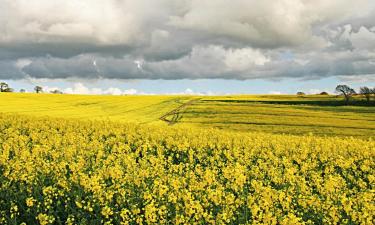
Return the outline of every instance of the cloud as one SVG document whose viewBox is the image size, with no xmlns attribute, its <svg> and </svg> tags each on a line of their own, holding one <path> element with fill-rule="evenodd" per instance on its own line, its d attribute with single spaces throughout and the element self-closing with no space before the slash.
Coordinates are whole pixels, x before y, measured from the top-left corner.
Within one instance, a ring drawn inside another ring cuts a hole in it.
<svg viewBox="0 0 375 225">
<path fill-rule="evenodd" d="M 45 78 L 54 79 L 78 78 L 87 79 L 190 79 L 213 78 L 236 79 L 281 79 L 287 77 L 294 77 L 304 79 L 317 79 L 332 76 L 357 77 L 374 75 L 375 49 L 375 2 L 368 0 L 267 0 L 263 1 L 241 0 L 233 0 L 229 2 L 225 0 L 184 0 L 180 1 L 168 0 L 128 0 L 124 1 L 112 0 L 105 1 L 97 0 L 57 0 L 53 1 L 43 0 L 0 0 L 0 75 L 0 79 Z"/>
<path fill-rule="evenodd" d="M 217 93 L 209 91 L 207 92 L 197 92 L 190 88 L 185 89 L 184 91 L 180 92 L 169 92 L 163 93 L 161 94 L 172 95 L 188 95 L 201 96 L 218 95 L 223 95 L 223 93 Z M 226 94 L 225 92 L 224 95 Z"/>
<path fill-rule="evenodd" d="M 375 74 L 375 52 L 360 49 L 336 51 L 303 53 L 296 53 L 286 57 L 282 51 L 265 51 L 249 48 L 227 49 L 222 46 L 210 45 L 212 46 L 195 46 L 189 54 L 177 59 L 171 60 L 149 61 L 128 56 L 118 58 L 107 56 L 84 54 L 65 59 L 52 57 L 18 60 L 14 62 L 8 61 L 3 66 L 8 73 L 3 75 L 4 78 L 8 74 L 21 78 L 25 76 L 35 78 L 64 79 L 70 78 L 97 79 L 105 78 L 112 79 L 164 79 L 168 80 L 183 79 L 219 78 L 224 79 L 279 79 L 286 78 L 317 79 L 332 76 L 364 76 Z"/>
<path fill-rule="evenodd" d="M 277 91 L 271 91 L 267 94 L 274 95 L 281 95 L 284 93 Z"/>
<path fill-rule="evenodd" d="M 368 29 L 365 27 L 361 27 L 356 33 L 352 33 L 352 34 L 350 37 L 351 42 L 354 48 L 359 49 L 365 49 L 374 51 L 375 49 L 375 25 L 373 28 L 369 29 Z"/>
<path fill-rule="evenodd" d="M 133 88 L 123 90 L 123 89 L 118 88 L 114 87 L 110 87 L 106 89 L 99 88 L 95 87 L 96 88 L 90 88 L 80 82 L 76 82 L 78 83 L 74 83 L 72 87 L 62 88 L 62 89 L 55 86 L 43 86 L 43 90 L 45 93 L 49 93 L 56 90 L 60 90 L 65 94 L 74 94 L 95 95 L 154 95 L 157 93 L 139 91 Z M 214 95 L 219 93 L 207 92 L 197 92 L 190 88 L 188 88 L 183 91 L 177 92 L 166 92 L 160 93 L 158 94 L 177 95 Z"/>
<path fill-rule="evenodd" d="M 130 89 L 122 90 L 118 88 L 113 87 L 107 88 L 109 89 L 93 88 L 89 88 L 84 85 L 84 84 L 80 83 L 76 83 L 71 87 L 61 89 L 62 92 L 68 94 L 77 94 L 98 95 L 134 95 L 139 93 L 136 89 Z M 43 86 L 43 90 L 48 93 L 55 90 L 61 90 L 57 87 L 55 87 Z"/>
<path fill-rule="evenodd" d="M 372 73 L 371 75 L 365 75 L 358 77 L 360 76 L 339 76 L 338 78 L 342 81 L 346 82 L 359 83 L 363 83 L 363 84 L 371 82 L 375 82 L 375 77 Z"/>
</svg>

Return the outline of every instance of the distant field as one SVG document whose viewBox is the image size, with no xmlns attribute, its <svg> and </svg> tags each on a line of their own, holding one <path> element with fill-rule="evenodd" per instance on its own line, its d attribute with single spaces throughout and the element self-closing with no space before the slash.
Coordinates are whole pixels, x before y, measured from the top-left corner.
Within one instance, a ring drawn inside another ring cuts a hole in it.
<svg viewBox="0 0 375 225">
<path fill-rule="evenodd" d="M 64 118 L 93 119 L 100 120 L 107 120 L 125 122 L 138 122 L 142 123 L 159 122 L 159 117 L 184 103 L 190 99 L 190 97 L 166 96 L 101 96 L 79 95 L 38 94 L 0 93 L 0 112 L 24 114 L 38 116 L 46 116 Z"/>
<path fill-rule="evenodd" d="M 178 112 L 176 124 L 192 124 L 205 127 L 213 127 L 222 129 L 242 131 L 252 131 L 276 133 L 302 134 L 311 133 L 319 135 L 337 135 L 354 136 L 371 137 L 375 136 L 375 107 L 369 106 L 348 106 L 342 105 L 342 99 L 335 96 L 310 96 L 306 97 L 286 96 L 266 96 L 234 96 L 212 97 L 204 97 L 194 102 Z"/>
<path fill-rule="evenodd" d="M 124 122 L 151 123 L 162 123 L 162 121 L 179 126 L 195 126 L 248 132 L 252 131 L 274 133 L 305 134 L 350 136 L 365 137 L 375 137 L 375 106 L 361 106 L 362 101 L 356 99 L 356 106 L 344 106 L 341 98 L 334 96 L 304 96 L 300 97 L 289 95 L 214 96 L 103 96 L 69 95 L 0 93 L 0 112 L 54 117 L 105 120 Z"/>
</svg>

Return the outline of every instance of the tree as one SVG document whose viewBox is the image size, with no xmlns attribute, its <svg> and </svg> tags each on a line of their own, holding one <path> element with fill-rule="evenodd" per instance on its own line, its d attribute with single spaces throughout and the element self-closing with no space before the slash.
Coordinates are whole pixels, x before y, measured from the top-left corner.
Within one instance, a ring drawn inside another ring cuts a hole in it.
<svg viewBox="0 0 375 225">
<path fill-rule="evenodd" d="M 302 96 L 306 94 L 303 92 L 297 92 L 298 97 L 299 96 Z"/>
<path fill-rule="evenodd" d="M 13 88 L 9 88 L 9 87 L 5 89 L 4 88 L 3 92 L 14 92 Z"/>
<path fill-rule="evenodd" d="M 360 94 L 365 96 L 365 97 L 368 103 L 369 101 L 370 103 L 370 99 L 372 92 L 373 91 L 369 88 L 365 86 L 364 87 L 360 87 Z"/>
<path fill-rule="evenodd" d="M 43 88 L 40 86 L 35 86 L 34 91 L 35 89 L 36 94 L 37 93 L 43 92 Z"/>
<path fill-rule="evenodd" d="M 0 92 L 5 92 L 5 89 L 6 91 L 9 87 L 9 85 L 7 83 L 3 82 L 1 82 L 0 85 Z"/>
<path fill-rule="evenodd" d="M 336 92 L 341 94 L 343 95 L 345 99 L 345 103 L 348 104 L 351 96 L 356 93 L 355 90 L 346 85 L 338 85 L 335 90 Z"/>
<path fill-rule="evenodd" d="M 320 93 L 320 95 L 330 95 L 328 93 L 323 91 L 323 92 Z"/>
<path fill-rule="evenodd" d="M 20 89 L 19 93 L 20 92 L 21 93 L 25 93 L 27 91 L 24 89 Z"/>
<path fill-rule="evenodd" d="M 50 93 L 55 94 L 63 94 L 60 90 L 56 89 L 52 91 L 50 91 Z"/>
</svg>

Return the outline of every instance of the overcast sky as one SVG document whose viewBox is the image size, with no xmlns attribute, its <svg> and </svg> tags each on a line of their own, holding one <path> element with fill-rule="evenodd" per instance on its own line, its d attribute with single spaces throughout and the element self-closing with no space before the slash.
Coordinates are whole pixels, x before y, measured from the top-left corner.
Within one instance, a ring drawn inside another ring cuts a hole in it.
<svg viewBox="0 0 375 225">
<path fill-rule="evenodd" d="M 47 88 L 59 88 L 71 93 L 117 94 L 124 93 L 259 93 L 289 93 L 298 90 L 309 92 L 324 90 L 331 91 L 337 83 L 347 83 L 356 87 L 366 84 L 375 86 L 375 0 L 185 0 L 18 0 L 0 0 L 0 80 L 5 80 L 17 88 L 30 88 L 37 83 Z"/>
</svg>

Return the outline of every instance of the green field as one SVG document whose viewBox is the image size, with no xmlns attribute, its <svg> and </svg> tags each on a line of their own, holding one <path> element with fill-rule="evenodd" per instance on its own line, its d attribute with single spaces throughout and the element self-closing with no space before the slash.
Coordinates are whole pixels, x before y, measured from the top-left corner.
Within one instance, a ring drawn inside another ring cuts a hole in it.
<svg viewBox="0 0 375 225">
<path fill-rule="evenodd" d="M 354 106 L 345 106 L 341 97 L 331 96 L 319 96 L 315 95 L 298 97 L 289 95 L 277 95 L 203 96 L 98 96 L 76 95 L 28 94 L 0 93 L 0 107 L 2 113 L 12 113 L 63 118 L 72 118 L 96 120 L 106 120 L 122 122 L 155 123 L 164 123 L 175 126 L 195 126 L 207 128 L 214 128 L 247 132 L 252 131 L 274 133 L 330 135 L 365 137 L 375 136 L 375 107 L 362 105 L 363 100 L 357 99 Z"/>
<path fill-rule="evenodd" d="M 311 96 L 302 98 L 293 96 L 228 96 L 226 97 L 206 97 L 202 98 L 180 111 L 176 122 L 180 124 L 193 124 L 204 127 L 208 126 L 222 129 L 226 129 L 242 131 L 254 131 L 278 133 L 301 134 L 311 133 L 321 135 L 335 135 L 358 136 L 370 137 L 375 135 L 375 107 L 370 106 L 343 106 L 341 98 L 325 96 Z"/>
</svg>

